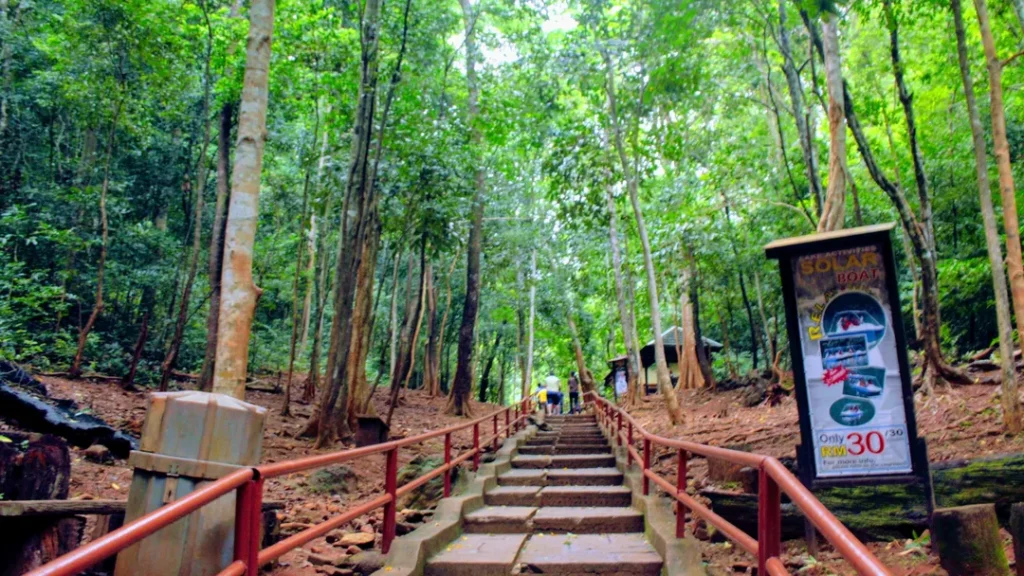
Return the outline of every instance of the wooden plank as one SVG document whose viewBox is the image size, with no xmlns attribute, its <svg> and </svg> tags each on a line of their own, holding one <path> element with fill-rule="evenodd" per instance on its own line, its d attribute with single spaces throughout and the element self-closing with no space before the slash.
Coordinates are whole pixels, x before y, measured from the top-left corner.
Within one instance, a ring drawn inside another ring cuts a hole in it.
<svg viewBox="0 0 1024 576">
<path fill-rule="evenodd" d="M 895 227 L 895 223 L 885 223 L 860 227 L 842 229 L 830 232 L 818 233 L 795 237 L 780 239 L 767 244 L 764 248 L 766 252 L 779 250 L 780 249 L 802 244 L 827 240 L 843 238 L 852 238 L 857 236 L 890 231 Z"/>
</svg>

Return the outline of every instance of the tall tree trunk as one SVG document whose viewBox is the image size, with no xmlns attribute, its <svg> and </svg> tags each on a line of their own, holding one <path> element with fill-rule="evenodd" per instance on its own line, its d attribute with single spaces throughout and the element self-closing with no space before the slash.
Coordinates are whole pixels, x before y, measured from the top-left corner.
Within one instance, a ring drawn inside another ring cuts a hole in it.
<svg viewBox="0 0 1024 576">
<path fill-rule="evenodd" d="M 698 361 L 705 385 L 715 390 L 717 384 L 712 370 L 710 358 L 708 356 L 704 341 L 701 323 L 701 318 L 699 292 L 698 286 L 699 282 L 699 278 L 693 260 L 692 253 L 689 253 L 690 260 L 689 265 L 694 274 L 697 279 L 691 283 L 691 292 L 690 299 L 693 309 L 693 320 L 695 332 L 696 342 L 698 342 L 697 351 Z"/>
<path fill-rule="evenodd" d="M 641 401 L 642 395 L 639 385 L 641 365 L 638 348 L 633 335 L 635 331 L 635 325 L 630 309 L 627 305 L 627 294 L 624 288 L 622 251 L 619 243 L 616 202 L 610 183 L 605 186 L 606 203 L 609 216 L 609 237 L 611 249 L 616 298 L 625 349 L 627 357 L 627 396 L 622 400 L 623 404 L 628 406 Z"/>
<path fill-rule="evenodd" d="M 530 397 L 530 388 L 533 378 L 535 335 L 536 299 L 537 269 L 536 247 L 531 251 L 530 268 L 530 272 L 528 280 L 529 286 L 529 305 L 527 325 L 527 338 L 525 362 L 525 367 L 523 377 L 523 398 Z"/>
<path fill-rule="evenodd" d="M 439 337 L 437 329 L 439 324 L 437 314 L 437 301 L 438 291 L 434 281 L 433 266 L 428 262 L 426 269 L 425 294 L 425 300 L 427 324 L 427 341 L 424 351 L 424 388 L 431 397 L 439 397 L 440 387 L 438 369 L 439 371 Z"/>
<path fill-rule="evenodd" d="M 573 317 L 573 313 L 571 307 L 566 312 L 567 325 L 570 330 L 579 381 L 583 393 L 592 392 L 596 389 L 594 377 L 592 373 L 586 365 L 579 333 Z"/>
<path fill-rule="evenodd" d="M 467 283 L 458 343 L 458 359 L 448 409 L 449 413 L 461 416 L 469 416 L 471 412 L 469 400 L 473 379 L 474 336 L 480 296 L 480 258 L 482 247 L 485 177 L 482 165 L 483 137 L 477 119 L 479 112 L 479 90 L 476 67 L 478 56 L 475 34 L 476 15 L 469 0 L 459 0 L 464 15 L 468 101 L 467 123 L 471 131 L 471 142 L 476 154 L 477 165 L 474 176 L 475 188 L 467 253 Z"/>
<path fill-rule="evenodd" d="M 820 218 L 822 212 L 823 192 L 814 147 L 813 135 L 809 127 L 802 86 L 798 70 L 793 59 L 787 23 L 786 0 L 779 0 L 778 4 L 779 22 L 779 46 L 783 59 L 783 70 L 786 77 L 791 101 L 792 110 L 796 124 L 811 194 L 814 199 L 816 212 Z"/>
<path fill-rule="evenodd" d="M 1019 222 L 1015 196 L 1015 187 L 1007 135 L 1002 82 L 1003 63 L 999 60 L 992 34 L 985 0 L 974 0 L 989 74 L 993 149 L 997 165 L 1000 194 L 1002 199 L 1005 240 L 1007 249 L 1006 258 L 1013 306 L 1019 338 L 1024 338 L 1024 276 Z"/>
<path fill-rule="evenodd" d="M 842 87 L 842 73 L 838 31 L 839 16 L 824 10 L 821 16 L 827 91 L 828 95 L 828 113 L 830 136 L 828 184 L 825 200 L 818 224 L 818 231 L 823 232 L 841 229 L 844 225 L 846 180 L 846 131 L 844 103 Z"/>
<path fill-rule="evenodd" d="M 338 260 L 335 269 L 335 312 L 331 327 L 328 366 L 328 383 L 321 392 L 320 409 L 313 415 L 318 421 L 318 435 L 314 446 L 319 448 L 331 441 L 333 432 L 332 421 L 342 388 L 347 381 L 347 370 L 352 367 L 345 360 L 349 353 L 353 334 L 352 318 L 357 276 L 363 252 L 362 247 L 374 216 L 375 196 L 369 161 L 377 90 L 380 11 L 380 0 L 367 0 L 363 9 L 359 99 L 353 131 L 351 160 L 342 211 L 342 232 L 339 239 Z"/>
<path fill-rule="evenodd" d="M 268 78 L 275 0 L 252 0 L 249 12 L 250 25 L 247 47 L 246 67 L 241 98 L 234 168 L 232 174 L 232 189 L 225 231 L 224 249 L 225 259 L 222 274 L 222 288 L 217 349 L 214 374 L 213 391 L 244 400 L 250 335 L 256 303 L 262 291 L 255 285 L 252 275 L 253 246 L 258 222 L 258 202 L 264 145 L 266 136 L 266 116 L 268 92 Z"/>
<path fill-rule="evenodd" d="M 496 331 L 495 340 L 490 352 L 485 361 L 478 388 L 478 401 L 484 403 L 488 401 L 488 392 L 490 388 L 490 376 L 493 365 L 498 353 L 504 328 L 507 322 L 503 322 L 500 328 Z"/>
<path fill-rule="evenodd" d="M 183 288 L 172 339 L 161 367 L 160 391 L 166 391 L 173 368 L 174 369 L 182 341 L 187 320 L 191 294 L 198 271 L 199 257 L 202 244 L 202 221 L 204 205 L 205 187 L 208 174 L 208 163 L 207 154 L 210 141 L 211 123 L 209 108 L 212 79 L 210 75 L 210 65 L 213 43 L 212 29 L 208 27 L 208 39 L 204 70 L 204 92 L 200 114 L 203 122 L 202 143 L 194 171 L 195 191 L 194 211 L 192 228 L 193 238 L 187 273 Z"/>
<path fill-rule="evenodd" d="M 681 294 L 680 305 L 682 320 L 681 326 L 682 340 L 681 344 L 682 352 L 677 359 L 679 374 L 678 386 L 682 389 L 689 389 L 702 388 L 705 384 L 698 357 L 698 348 L 703 346 L 698 339 L 693 307 L 690 297 L 692 290 L 692 271 L 687 262 L 681 269 Z"/>
<path fill-rule="evenodd" d="M 99 201 L 99 208 L 101 232 L 101 239 L 100 252 L 97 267 L 97 284 L 94 305 L 85 325 L 80 329 L 77 350 L 69 371 L 70 376 L 74 379 L 82 375 L 81 366 L 88 337 L 104 307 L 103 291 L 108 242 L 108 220 L 106 206 L 107 195 L 109 190 L 110 168 L 114 146 L 116 128 L 122 108 L 122 101 L 120 98 L 116 104 L 107 139 L 104 174 Z"/>
<path fill-rule="evenodd" d="M 305 225 L 308 219 L 309 193 L 311 175 L 307 169 L 303 185 L 303 198 L 300 218 L 299 235 L 299 244 L 296 259 L 296 270 L 293 278 L 292 293 L 292 308 L 291 321 L 292 327 L 290 339 L 288 368 L 283 397 L 283 402 L 281 416 L 290 416 L 291 389 L 294 372 L 294 367 L 298 343 L 300 318 L 299 313 L 299 296 L 300 280 L 304 273 L 305 250 L 307 242 Z"/>
<path fill-rule="evenodd" d="M 210 291 L 205 354 L 199 380 L 199 389 L 208 392 L 212 390 L 217 344 L 217 335 L 219 327 L 219 312 L 221 296 L 221 281 L 224 252 L 224 237 L 230 191 L 229 184 L 230 162 L 230 139 L 234 113 L 232 103 L 225 103 L 221 108 L 219 116 L 219 128 L 217 158 L 217 189 L 214 219 L 210 241 L 208 271 Z"/>
<path fill-rule="evenodd" d="M 375 409 L 369 401 L 370 392 L 366 376 L 366 364 L 372 341 L 372 324 L 373 286 L 376 273 L 377 257 L 381 227 L 378 216 L 374 215 L 372 227 L 362 248 L 363 252 L 358 273 L 355 303 L 351 322 L 353 334 L 346 362 L 349 366 L 346 383 L 342 388 L 338 401 L 338 434 L 343 437 L 357 424 L 356 418 L 360 415 L 375 415 Z"/>
<path fill-rule="evenodd" d="M 994 290 L 1002 374 L 1002 390 L 1001 399 L 1004 425 L 1011 434 L 1019 434 L 1022 427 L 1022 411 L 1018 393 L 1017 378 L 1013 353 L 1012 328 L 1010 317 L 1010 308 L 999 238 L 998 226 L 995 217 L 988 174 L 986 144 L 974 94 L 960 0 L 951 0 L 954 15 L 959 63 L 971 125 L 980 201 Z M 1014 188 L 1010 169 L 1001 98 L 1001 65 L 996 59 L 984 0 L 977 0 L 976 5 L 989 67 L 992 97 L 993 140 L 995 144 L 1001 192 L 1004 197 L 1004 209 L 1013 208 L 1012 219 L 1016 227 Z M 1018 239 L 1015 243 L 1019 258 L 1020 248 Z M 1007 243 L 1011 238 L 1011 231 L 1007 228 Z M 1016 237 L 1018 230 L 1014 228 L 1012 237 Z M 1018 327 L 1021 322 L 1018 308 Z M 1010 198 L 1008 208 L 1006 198 L 1007 194 Z M 1001 134 L 996 135 L 996 130 L 1001 130 Z M 997 128 L 997 122 L 1004 124 Z M 997 140 L 1001 135 L 1002 143 Z"/>
<path fill-rule="evenodd" d="M 398 359 L 398 343 L 400 331 L 398 325 L 398 309 L 397 305 L 398 299 L 398 273 L 400 261 L 396 259 L 394 270 L 393 290 L 391 296 L 389 322 L 389 355 L 388 374 L 393 373 Z M 407 301 L 411 296 L 411 289 L 413 278 L 413 257 L 411 254 L 409 264 L 407 267 L 405 294 Z"/>
<path fill-rule="evenodd" d="M 391 374 L 390 405 L 385 421 L 388 427 L 391 423 L 393 414 L 399 402 L 399 394 L 403 384 L 407 383 L 412 371 L 415 355 L 416 345 L 422 314 L 424 299 L 426 259 L 426 240 L 421 241 L 418 283 L 415 292 L 410 289 L 407 295 L 406 311 L 400 339 L 400 350 L 398 363 L 392 368 Z M 410 277 L 414 270 L 410 270 Z"/>
<path fill-rule="evenodd" d="M 317 241 L 317 248 L 314 255 L 316 262 L 315 267 L 317 280 L 315 289 L 316 309 L 313 321 L 313 340 L 310 354 L 309 375 L 303 393 L 303 402 L 313 402 L 319 384 L 320 366 L 320 354 L 322 346 L 323 325 L 328 293 L 328 265 L 329 259 L 327 225 L 332 214 L 333 193 L 328 193 L 320 218 L 324 229 Z"/>
<path fill-rule="evenodd" d="M 312 309 L 314 289 L 317 282 L 316 267 L 318 255 L 317 217 L 314 211 L 309 216 L 309 232 L 307 240 L 308 261 L 306 267 L 306 287 L 303 301 L 302 332 L 299 346 L 299 350 L 306 350 L 312 319 Z M 322 139 L 315 182 L 318 194 L 323 188 L 323 173 L 326 161 L 328 140 L 328 131 L 325 129 Z M 326 235 L 326 229 L 322 232 Z"/>
<path fill-rule="evenodd" d="M 884 0 L 883 4 L 890 35 L 890 54 L 895 82 L 907 125 L 907 134 L 912 156 L 915 178 L 919 202 L 920 225 L 931 250 L 935 250 L 934 229 L 930 193 L 922 154 L 920 148 L 913 106 L 913 98 L 906 84 L 904 73 L 904 65 L 901 59 L 899 48 L 899 29 L 898 22 L 892 8 L 892 0 Z"/>
<path fill-rule="evenodd" d="M 854 103 L 847 82 L 843 80 L 843 91 L 846 119 L 864 164 L 875 183 L 886 193 L 896 208 L 903 226 L 909 234 L 916 258 L 921 268 L 922 304 L 922 341 L 926 361 L 936 375 L 951 383 L 968 384 L 973 381 L 966 373 L 948 364 L 942 354 L 939 339 L 939 327 L 937 291 L 937 271 L 934 252 L 927 242 L 911 206 L 900 188 L 893 184 L 878 166 L 855 111 Z M 815 49 L 823 57 L 824 51 L 821 39 L 805 11 L 801 13 Z"/>
</svg>

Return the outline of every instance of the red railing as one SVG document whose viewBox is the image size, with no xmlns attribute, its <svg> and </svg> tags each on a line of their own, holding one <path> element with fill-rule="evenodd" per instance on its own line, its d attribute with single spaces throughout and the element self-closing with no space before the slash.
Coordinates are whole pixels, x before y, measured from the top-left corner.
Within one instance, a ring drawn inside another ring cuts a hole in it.
<svg viewBox="0 0 1024 576">
<path fill-rule="evenodd" d="M 779 558 L 781 551 L 781 494 L 785 493 L 792 502 L 845 559 L 862 575 L 887 576 L 892 573 L 791 473 L 774 457 L 726 449 L 663 437 L 649 433 L 625 411 L 593 393 L 586 393 L 585 400 L 594 404 L 600 424 L 610 432 L 618 445 L 626 447 L 628 464 L 639 463 L 643 472 L 642 489 L 645 496 L 649 494 L 651 481 L 676 500 L 676 537 L 685 538 L 686 510 L 691 511 L 715 527 L 741 548 L 758 558 L 758 574 L 777 576 L 790 574 Z M 756 540 L 708 508 L 686 493 L 687 463 L 690 453 L 753 468 L 759 471 L 758 527 Z M 658 445 L 677 450 L 677 474 L 674 484 L 658 475 L 651 467 L 652 449 Z M 636 435 L 642 444 L 642 454 L 635 446 Z"/>
<path fill-rule="evenodd" d="M 451 496 L 451 470 L 472 458 L 473 471 L 478 468 L 481 454 L 489 443 L 496 451 L 502 434 L 507 438 L 524 427 L 532 405 L 528 397 L 515 407 L 507 407 L 466 423 L 382 444 L 241 469 L 213 482 L 41 567 L 29 572 L 26 576 L 67 576 L 79 573 L 227 494 L 236 491 L 235 534 L 233 560 L 218 576 L 257 576 L 260 567 L 301 546 L 367 513 L 383 507 L 382 551 L 387 554 L 395 537 L 398 498 L 439 476 L 444 475 L 444 497 Z M 264 549 L 260 549 L 260 533 L 263 484 L 266 479 L 329 466 L 377 454 L 386 454 L 384 493 L 321 523 L 308 528 Z M 397 486 L 398 455 L 401 448 L 426 441 L 444 435 L 444 464 L 401 486 Z M 452 434 L 472 428 L 474 447 L 452 458 Z M 492 423 L 492 436 L 481 441 L 480 425 L 488 421 Z M 499 427 L 499 418 L 504 414 L 504 425 Z"/>
</svg>

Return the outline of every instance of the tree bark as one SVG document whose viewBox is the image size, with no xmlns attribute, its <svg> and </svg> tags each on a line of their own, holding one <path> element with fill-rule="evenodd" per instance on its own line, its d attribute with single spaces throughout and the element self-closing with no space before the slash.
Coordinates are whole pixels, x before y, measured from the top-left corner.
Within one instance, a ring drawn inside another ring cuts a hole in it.
<svg viewBox="0 0 1024 576">
<path fill-rule="evenodd" d="M 998 334 L 1002 383 L 1002 403 L 1004 424 L 1011 435 L 1021 432 L 1021 408 L 1017 390 L 1017 378 L 1013 353 L 1013 341 L 1009 299 L 998 228 L 991 196 L 991 189 L 988 171 L 986 143 L 974 92 L 960 0 L 951 0 L 957 41 L 958 61 L 970 120 L 981 211 L 993 283 Z"/>
<path fill-rule="evenodd" d="M 530 387 L 533 381 L 532 377 L 534 362 L 535 330 L 536 304 L 537 265 L 536 254 L 536 247 L 531 252 L 529 283 L 529 305 L 527 327 L 527 342 L 526 349 L 525 366 L 523 378 L 523 394 L 522 398 L 526 398 L 530 396 Z"/>
<path fill-rule="evenodd" d="M 859 123 L 847 82 L 843 80 L 843 86 L 846 120 L 866 168 L 874 181 L 893 202 L 904 228 L 908 233 L 917 259 L 921 268 L 922 298 L 922 342 L 926 360 L 938 376 L 951 383 L 968 384 L 974 381 L 965 373 L 948 364 L 943 357 L 939 341 L 939 327 L 937 291 L 937 272 L 934 252 L 927 243 L 913 210 L 902 191 L 890 181 L 877 164 L 866 137 Z M 810 35 L 812 42 L 819 55 L 823 54 L 822 41 L 806 13 L 801 12 Z"/>
<path fill-rule="evenodd" d="M 791 98 L 792 109 L 798 133 L 811 194 L 814 199 L 817 215 L 821 217 L 823 196 L 816 155 L 813 150 L 814 145 L 813 136 L 809 128 L 805 108 L 803 89 L 798 71 L 793 59 L 787 23 L 786 0 L 779 0 L 778 4 L 779 22 L 779 48 L 783 58 L 783 68 Z"/>
<path fill-rule="evenodd" d="M 101 241 L 100 252 L 97 267 L 97 285 L 94 305 L 85 325 L 80 329 L 77 350 L 68 374 L 73 378 L 81 377 L 81 366 L 88 337 L 104 307 L 103 291 L 109 232 L 106 205 L 107 194 L 109 190 L 110 170 L 114 145 L 115 132 L 122 108 L 122 100 L 119 99 L 115 105 L 114 114 L 108 134 L 104 174 L 99 201 L 99 208 L 101 232 Z"/>
<path fill-rule="evenodd" d="M 302 332 L 299 349 L 304 351 L 307 346 L 309 333 L 312 321 L 312 308 L 314 289 L 317 279 L 315 272 L 318 256 L 317 221 L 316 213 L 308 215 L 309 229 L 307 249 L 309 255 L 305 273 L 307 281 L 303 303 L 302 326 Z M 323 173 L 326 161 L 328 138 L 328 131 L 325 130 L 322 139 L 315 182 L 317 191 L 323 189 Z"/>
<path fill-rule="evenodd" d="M 671 379 L 665 356 L 656 278 L 650 245 L 639 199 L 637 176 L 633 171 L 626 154 L 617 110 L 614 79 L 614 72 L 609 54 L 602 53 L 606 69 L 606 77 L 605 88 L 613 134 L 613 140 L 624 175 L 642 246 L 651 312 L 651 320 L 654 333 L 656 370 L 659 388 L 663 396 L 670 421 L 673 426 L 681 423 L 683 419 L 676 395 L 671 383 Z"/>
<path fill-rule="evenodd" d="M 209 250 L 208 274 L 211 293 L 207 318 L 206 350 L 199 380 L 199 389 L 207 392 L 212 390 L 217 344 L 217 335 L 219 327 L 219 313 L 221 294 L 221 279 L 223 266 L 225 226 L 229 199 L 230 147 L 230 138 L 233 119 L 233 105 L 226 102 L 221 108 L 219 117 L 220 121 L 217 156 L 217 190 L 214 219 Z"/>
<path fill-rule="evenodd" d="M 349 366 L 346 376 L 347 380 L 339 396 L 336 409 L 339 435 L 344 436 L 357 424 L 356 418 L 360 415 L 376 415 L 375 409 L 369 399 L 371 394 L 366 377 L 366 366 L 372 340 L 372 298 L 381 229 L 379 218 L 374 214 L 371 229 L 363 246 L 357 281 L 354 310 L 351 321 L 353 334 L 346 362 Z"/>
<path fill-rule="evenodd" d="M 471 411 L 469 401 L 473 378 L 474 335 L 480 295 L 480 255 L 482 247 L 485 177 L 483 167 L 478 164 L 483 160 L 479 157 L 483 150 L 483 138 L 477 119 L 479 112 L 479 90 L 476 67 L 478 56 L 474 29 L 478 15 L 473 13 L 473 8 L 469 0 L 459 0 L 464 17 L 466 56 L 466 70 L 468 94 L 468 108 L 467 123 L 470 127 L 472 145 L 476 152 L 478 165 L 474 175 L 475 189 L 471 219 L 471 227 L 467 252 L 467 281 L 462 320 L 459 332 L 458 359 L 449 404 L 448 413 L 460 416 L 469 416 Z"/>
<path fill-rule="evenodd" d="M 1007 250 L 1006 257 L 1011 293 L 1019 338 L 1024 334 L 1024 265 L 1022 255 L 1018 215 L 1015 196 L 1015 187 L 1007 135 L 1002 80 L 1003 63 L 999 60 L 992 34 L 985 0 L 974 0 L 989 74 L 993 149 L 998 171 L 999 187 L 1002 200 L 1004 228 Z"/>
<path fill-rule="evenodd" d="M 569 308 L 566 315 L 567 323 L 571 335 L 575 359 L 581 388 L 584 393 L 591 392 L 596 389 L 595 382 L 592 372 L 587 368 L 580 339 L 578 330 L 574 320 L 571 308 Z"/>
<path fill-rule="evenodd" d="M 307 242 L 305 225 L 307 220 L 309 203 L 309 192 L 311 176 L 307 170 L 303 185 L 303 200 L 300 214 L 299 243 L 296 259 L 296 270 L 293 278 L 292 293 L 292 308 L 291 321 L 292 327 L 290 339 L 288 368 L 283 397 L 282 416 L 290 416 L 291 389 L 294 372 L 294 367 L 298 343 L 300 318 L 299 313 L 299 298 L 300 280 L 304 273 L 305 250 Z"/>
<path fill-rule="evenodd" d="M 610 183 L 605 186 L 607 208 L 609 213 L 609 234 L 612 258 L 616 298 L 627 359 L 627 395 L 622 401 L 626 406 L 641 402 L 642 395 L 639 386 L 639 376 L 641 367 L 638 349 L 632 336 L 633 328 L 633 321 L 626 300 L 626 292 L 623 285 L 622 255 L 619 243 L 617 228 L 617 216 L 615 200 Z"/>
<path fill-rule="evenodd" d="M 495 340 L 490 352 L 485 361 L 478 388 L 478 401 L 484 403 L 488 401 L 488 393 L 490 386 L 490 374 L 500 346 L 503 332 L 507 322 L 503 322 L 500 328 L 496 331 Z"/>
<path fill-rule="evenodd" d="M 202 222 L 205 190 L 208 168 L 207 154 L 210 141 L 211 124 L 209 105 L 212 89 L 211 85 L 210 66 L 213 43 L 212 29 L 208 27 L 208 39 L 204 70 L 204 93 L 200 112 L 203 124 L 202 143 L 194 171 L 195 191 L 194 211 L 192 228 L 193 238 L 190 257 L 171 343 L 161 367 L 160 391 L 166 391 L 170 377 L 175 365 L 182 341 L 187 320 L 191 294 L 198 271 L 199 257 L 202 244 Z"/>
<path fill-rule="evenodd" d="M 431 397 L 439 397 L 440 387 L 438 369 L 439 371 L 439 342 L 437 310 L 437 288 L 434 281 L 433 266 L 428 262 L 426 269 L 425 299 L 427 323 L 427 341 L 424 351 L 424 388 Z"/>
<path fill-rule="evenodd" d="M 235 161 L 232 176 L 232 189 L 225 231 L 225 262 L 222 273 L 222 288 L 216 359 L 214 373 L 213 391 L 244 400 L 250 334 L 256 303 L 261 291 L 254 283 L 252 275 L 252 256 L 258 216 L 258 202 L 263 152 L 266 135 L 266 116 L 268 93 L 268 78 L 275 0 L 253 0 L 249 12 L 250 25 L 247 48 L 246 67 L 241 99 Z"/>
<path fill-rule="evenodd" d="M 825 199 L 818 225 L 818 232 L 834 231 L 843 228 L 845 212 L 846 168 L 846 138 L 845 109 L 842 87 L 842 74 L 840 50 L 838 39 L 838 15 L 823 10 L 822 15 L 822 30 L 828 101 L 828 114 L 830 137 L 828 183 Z"/>
<path fill-rule="evenodd" d="M 380 15 L 380 0 L 367 0 L 363 8 L 359 100 L 356 111 L 353 132 L 351 160 L 342 211 L 342 229 L 339 239 L 338 257 L 335 269 L 335 312 L 331 327 L 328 366 L 328 385 L 324 386 L 320 401 L 320 409 L 316 414 L 318 434 L 314 447 L 322 447 L 332 440 L 334 411 L 347 379 L 347 371 L 350 367 L 346 361 L 353 337 L 353 305 L 356 289 L 356 280 L 363 252 L 362 247 L 374 216 L 375 195 L 369 159 L 376 100 L 378 73 L 378 54 Z"/>
<path fill-rule="evenodd" d="M 682 267 L 681 276 L 681 294 L 680 305 L 682 320 L 681 330 L 682 334 L 681 353 L 677 359 L 679 374 L 678 386 L 683 389 L 703 388 L 705 384 L 698 357 L 698 348 L 703 345 L 698 339 L 693 307 L 690 297 L 692 289 L 692 271 L 688 264 L 689 258 L 687 258 L 687 264 Z"/>
<path fill-rule="evenodd" d="M 418 286 L 415 292 L 410 291 L 407 297 L 406 312 L 400 339 L 400 351 L 398 364 L 393 367 L 391 374 L 390 404 L 385 424 L 390 427 L 393 414 L 399 402 L 399 394 L 404 384 L 406 384 L 411 374 L 414 362 L 417 339 L 420 329 L 424 299 L 424 293 L 426 277 L 426 239 L 421 242 Z"/>
</svg>

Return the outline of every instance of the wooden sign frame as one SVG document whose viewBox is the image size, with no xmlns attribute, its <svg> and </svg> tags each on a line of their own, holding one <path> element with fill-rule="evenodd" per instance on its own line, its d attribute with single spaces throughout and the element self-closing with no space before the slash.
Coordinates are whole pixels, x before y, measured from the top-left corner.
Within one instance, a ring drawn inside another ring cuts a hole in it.
<svg viewBox="0 0 1024 576">
<path fill-rule="evenodd" d="M 765 246 L 766 257 L 779 261 L 783 296 L 801 433 L 801 443 L 797 448 L 800 479 L 811 490 L 818 487 L 890 484 L 920 484 L 924 487 L 929 516 L 934 508 L 931 478 L 925 441 L 918 437 L 910 368 L 907 356 L 907 344 L 899 296 L 891 234 L 895 224 L 890 223 L 778 240 Z M 794 260 L 799 257 L 844 250 L 853 250 L 867 247 L 876 247 L 885 275 L 883 288 L 887 294 L 898 365 L 910 454 L 911 469 L 908 473 L 860 475 L 856 474 L 821 476 L 817 468 L 814 439 L 810 415 L 810 404 L 793 266 Z"/>
</svg>

